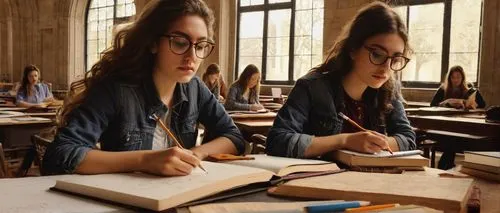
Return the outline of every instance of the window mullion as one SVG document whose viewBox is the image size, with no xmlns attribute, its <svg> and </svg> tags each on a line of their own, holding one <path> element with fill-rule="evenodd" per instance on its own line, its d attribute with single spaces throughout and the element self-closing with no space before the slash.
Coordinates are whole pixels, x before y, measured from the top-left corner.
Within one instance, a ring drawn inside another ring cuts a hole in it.
<svg viewBox="0 0 500 213">
<path fill-rule="evenodd" d="M 446 77 L 447 72 L 449 65 L 450 43 L 451 23 L 452 1 L 445 1 L 444 4 L 444 8 L 443 29 L 443 33 L 442 54 L 441 76 L 441 77 L 440 81 L 443 82 Z"/>
</svg>

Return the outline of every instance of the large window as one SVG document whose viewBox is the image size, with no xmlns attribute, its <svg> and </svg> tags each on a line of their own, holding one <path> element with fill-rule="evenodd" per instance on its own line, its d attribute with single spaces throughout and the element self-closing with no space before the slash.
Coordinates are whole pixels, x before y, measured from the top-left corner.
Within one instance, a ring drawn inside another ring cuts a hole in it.
<svg viewBox="0 0 500 213">
<path fill-rule="evenodd" d="M 322 62 L 323 32 L 323 13 L 324 9 L 323 0 L 238 0 L 238 30 L 236 74 L 237 77 L 248 64 L 255 64 L 262 72 L 262 79 L 263 83 L 272 84 L 291 84 L 306 73 L 313 67 Z"/>
<path fill-rule="evenodd" d="M 407 24 L 411 47 L 414 51 L 410 62 L 400 76 L 405 86 L 410 87 L 436 87 L 445 79 L 448 69 L 453 66 L 458 65 L 463 66 L 466 73 L 467 81 L 476 83 L 478 78 L 481 26 L 482 0 L 409 0 L 409 4 L 394 8 Z"/>
<path fill-rule="evenodd" d="M 114 27 L 122 23 L 127 22 L 129 17 L 135 15 L 135 7 L 134 0 L 90 0 L 87 13 L 86 38 L 86 70 L 89 70 L 99 59 L 101 54 L 106 48 L 110 47 L 113 39 L 113 31 Z"/>
</svg>

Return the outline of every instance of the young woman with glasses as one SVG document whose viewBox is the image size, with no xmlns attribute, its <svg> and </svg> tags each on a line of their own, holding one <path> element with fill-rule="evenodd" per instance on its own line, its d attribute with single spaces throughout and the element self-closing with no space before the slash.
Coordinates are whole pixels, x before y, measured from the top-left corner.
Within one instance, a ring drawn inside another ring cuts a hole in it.
<svg viewBox="0 0 500 213">
<path fill-rule="evenodd" d="M 380 2 L 374 2 L 359 10 L 356 16 L 346 25 L 330 51 L 326 61 L 298 80 L 290 94 L 287 101 L 278 113 L 267 139 L 267 153 L 273 155 L 300 158 L 322 157 L 329 159 L 332 150 L 345 149 L 367 153 L 374 153 L 389 148 L 393 151 L 416 149 L 415 135 L 406 117 L 402 104 L 396 96 L 395 85 L 393 74 L 403 69 L 409 61 L 407 57 L 409 51 L 408 38 L 405 26 L 399 16 L 389 7 L 385 4 Z M 341 117 L 342 113 L 369 131 L 361 131 Z"/>
<path fill-rule="evenodd" d="M 212 40 L 214 18 L 212 12 L 202 0 L 163 0 L 152 2 L 131 27 L 118 33 L 114 41 L 113 47 L 103 53 L 101 60 L 94 65 L 84 80 L 74 87 L 84 86 L 85 90 L 64 107 L 57 135 L 46 151 L 43 164 L 45 174 L 62 173 L 74 173 L 89 174 L 138 171 L 161 175 L 188 175 L 208 154 L 219 153 L 239 154 L 243 152 L 244 146 L 241 134 L 223 108 L 200 79 L 193 77 L 203 59 L 209 56 L 215 45 Z M 198 121 L 206 128 L 205 143 L 195 147 Z M 161 120 L 186 149 L 174 147 L 174 142 L 161 127 L 157 119 Z M 100 149 L 95 145 L 100 141 Z"/>
</svg>

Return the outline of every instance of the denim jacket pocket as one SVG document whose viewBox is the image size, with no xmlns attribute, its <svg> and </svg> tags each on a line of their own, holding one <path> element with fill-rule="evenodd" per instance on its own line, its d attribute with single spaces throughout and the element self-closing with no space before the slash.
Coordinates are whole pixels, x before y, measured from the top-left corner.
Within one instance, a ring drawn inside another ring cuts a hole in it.
<svg viewBox="0 0 500 213">
<path fill-rule="evenodd" d="M 140 150 L 142 142 L 143 135 L 140 130 L 136 129 L 130 130 L 124 129 L 124 130 L 121 135 L 120 140 L 121 145 L 117 147 L 119 147 L 119 151 L 125 151 Z"/>
</svg>

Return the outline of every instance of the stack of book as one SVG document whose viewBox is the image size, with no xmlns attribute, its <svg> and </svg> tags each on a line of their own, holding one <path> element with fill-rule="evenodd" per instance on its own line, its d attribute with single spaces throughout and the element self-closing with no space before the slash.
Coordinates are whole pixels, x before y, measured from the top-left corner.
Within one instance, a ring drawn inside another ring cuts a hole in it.
<svg viewBox="0 0 500 213">
<path fill-rule="evenodd" d="M 420 150 L 402 151 L 391 153 L 384 151 L 374 154 L 368 154 L 345 150 L 339 150 L 333 152 L 333 158 L 339 163 L 348 167 L 353 171 L 387 173 L 400 173 L 404 170 L 423 170 L 423 167 L 429 166 L 429 159 L 422 157 Z"/>
<path fill-rule="evenodd" d="M 465 159 L 462 163 L 462 167 L 460 172 L 490 180 L 500 181 L 500 152 L 473 152 L 467 151 L 463 153 L 465 154 Z"/>
</svg>

